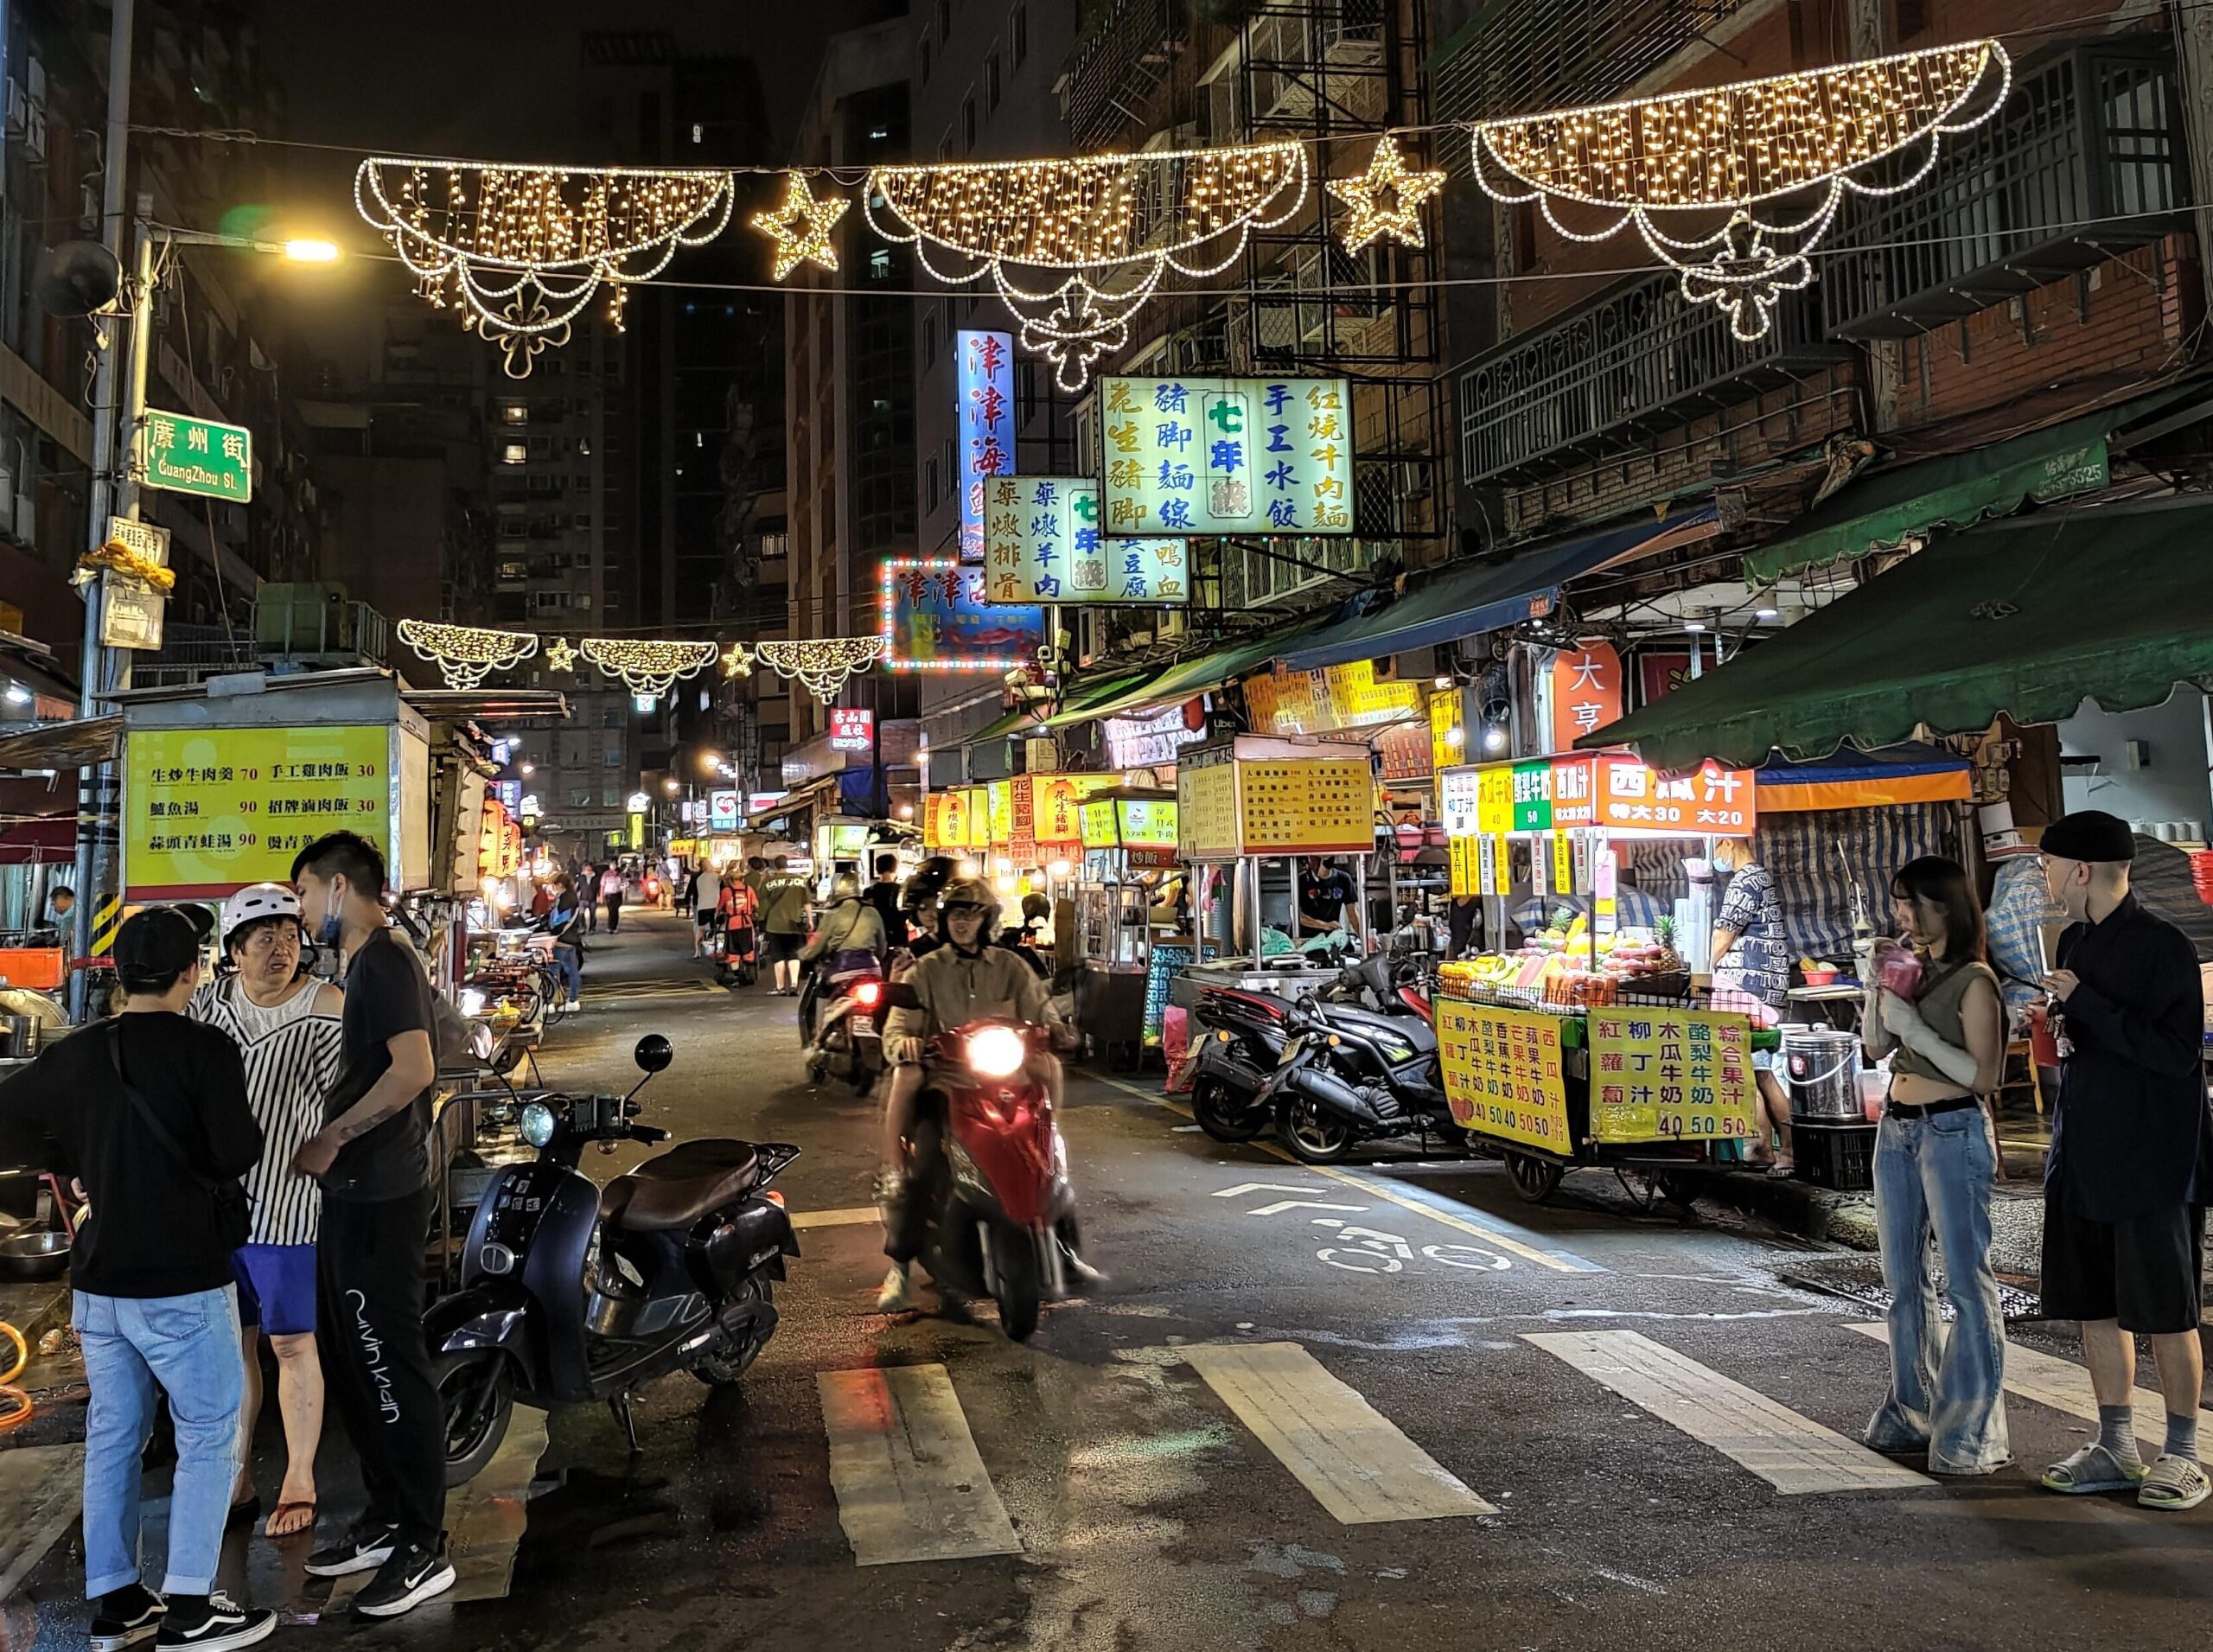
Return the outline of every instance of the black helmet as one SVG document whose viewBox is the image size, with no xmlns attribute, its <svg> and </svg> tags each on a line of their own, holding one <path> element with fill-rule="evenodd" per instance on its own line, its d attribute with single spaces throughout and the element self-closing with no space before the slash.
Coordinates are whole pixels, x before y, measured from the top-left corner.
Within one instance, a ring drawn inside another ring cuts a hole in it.
<svg viewBox="0 0 2213 1652">
<path fill-rule="evenodd" d="M 998 895 L 988 881 L 980 877 L 959 878 L 945 885 L 938 899 L 938 939 L 953 945 L 947 914 L 953 905 L 972 905 L 984 909 L 984 922 L 979 934 L 979 945 L 988 946 L 998 935 L 1000 907 Z"/>
</svg>

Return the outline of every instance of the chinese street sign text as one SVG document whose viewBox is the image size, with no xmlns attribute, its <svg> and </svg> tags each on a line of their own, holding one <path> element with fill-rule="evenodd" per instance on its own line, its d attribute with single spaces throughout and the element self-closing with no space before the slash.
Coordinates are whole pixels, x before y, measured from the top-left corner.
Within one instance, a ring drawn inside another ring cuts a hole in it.
<svg viewBox="0 0 2213 1652">
<path fill-rule="evenodd" d="M 992 331 L 961 329 L 955 334 L 955 378 L 958 395 L 959 457 L 957 467 L 960 558 L 968 563 L 982 561 L 985 552 L 985 478 L 1011 471 L 1015 462 L 1013 342 L 1011 335 Z"/>
<path fill-rule="evenodd" d="M 1749 1018 L 1742 1015 L 1670 1008 L 1644 1009 L 1593 1007 L 1589 1017 L 1592 1138 L 1602 1142 L 1741 1139 L 1755 1134 Z"/>
<path fill-rule="evenodd" d="M 885 558 L 879 577 L 881 631 L 888 648 L 883 662 L 889 669 L 1002 672 L 1034 662 L 1045 641 L 1043 608 L 988 606 L 983 598 L 985 568 L 966 567 L 951 558 Z"/>
<path fill-rule="evenodd" d="M 1350 385 L 1344 380 L 1108 378 L 1101 384 L 1104 527 L 1109 534 L 1349 534 L 1354 531 L 1352 499 L 1354 438 Z"/>
<path fill-rule="evenodd" d="M 151 486 L 243 504 L 252 501 L 251 433 L 243 427 L 156 410 L 148 410 L 142 425 L 141 458 L 144 481 Z"/>
</svg>

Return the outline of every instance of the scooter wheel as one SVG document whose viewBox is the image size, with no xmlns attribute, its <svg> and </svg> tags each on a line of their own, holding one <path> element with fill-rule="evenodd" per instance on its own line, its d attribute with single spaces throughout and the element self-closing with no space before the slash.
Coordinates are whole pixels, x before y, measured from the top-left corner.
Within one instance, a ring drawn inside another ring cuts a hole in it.
<svg viewBox="0 0 2213 1652">
<path fill-rule="evenodd" d="M 1004 1331 L 1012 1340 L 1024 1343 L 1034 1333 L 1039 1322 L 1042 1299 L 1042 1273 L 1037 1242 L 1032 1234 L 1004 1224 L 994 1225 L 991 1238 L 992 1281 Z"/>
<path fill-rule="evenodd" d="M 688 1368 L 698 1381 L 712 1388 L 734 1385 L 743 1378 L 764 1349 L 769 1335 L 765 1333 L 739 1346 L 698 1360 Z M 771 1282 L 756 1276 L 747 1279 L 736 1294 L 736 1301 L 759 1300 L 765 1304 L 772 1301 Z"/>
<path fill-rule="evenodd" d="M 1294 1096 L 1286 1102 L 1279 1122 L 1279 1135 L 1285 1148 L 1299 1161 L 1311 1164 L 1331 1164 L 1348 1157 L 1356 1142 L 1351 1127 L 1338 1119 L 1325 1113 L 1310 1097 Z"/>
<path fill-rule="evenodd" d="M 497 1349 L 478 1349 L 440 1353 L 433 1357 L 432 1372 L 443 1413 L 445 1445 L 445 1484 L 449 1489 L 468 1483 L 490 1462 L 505 1438 L 514 1404 L 514 1372 L 508 1356 Z"/>
<path fill-rule="evenodd" d="M 1220 1078 L 1208 1077 L 1198 1080 L 1193 1093 L 1193 1114 L 1201 1129 L 1213 1139 L 1225 1143 L 1238 1143 L 1252 1139 L 1266 1125 L 1269 1117 L 1266 1111 L 1255 1109 L 1249 1115 L 1234 1111 L 1227 1086 Z"/>
</svg>

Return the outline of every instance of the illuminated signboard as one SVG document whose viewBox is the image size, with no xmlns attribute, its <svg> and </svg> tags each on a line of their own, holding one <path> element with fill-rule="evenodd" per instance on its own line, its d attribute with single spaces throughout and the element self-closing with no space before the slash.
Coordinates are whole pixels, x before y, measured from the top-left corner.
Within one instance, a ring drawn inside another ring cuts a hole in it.
<svg viewBox="0 0 2213 1652">
<path fill-rule="evenodd" d="M 1101 535 L 1098 486 L 1087 478 L 999 476 L 983 483 L 988 501 L 985 532 L 985 601 L 997 604 L 1020 604 L 1041 600 L 1086 604 L 1180 603 L 1189 600 L 1189 544 L 1181 539 L 1123 539 Z"/>
<path fill-rule="evenodd" d="M 711 832 L 733 832 L 738 829 L 740 815 L 737 792 L 733 789 L 711 790 L 707 800 L 706 820 Z"/>
<path fill-rule="evenodd" d="M 1104 721 L 1104 737 L 1112 766 L 1118 769 L 1147 767 L 1174 762 L 1180 749 L 1205 738 L 1203 731 L 1188 728 L 1181 705 L 1141 718 L 1108 718 Z"/>
<path fill-rule="evenodd" d="M 1101 382 L 1104 530 L 1109 534 L 1349 534 L 1354 531 L 1352 501 L 1354 437 L 1350 388 L 1347 380 L 1107 378 Z"/>
<path fill-rule="evenodd" d="M 880 628 L 887 647 L 883 664 L 892 670 L 1002 672 L 1034 662 L 1044 641 L 1044 613 L 1040 606 L 988 606 L 983 597 L 985 568 L 966 567 L 951 558 L 884 558 L 879 577 Z"/>
<path fill-rule="evenodd" d="M 829 710 L 829 746 L 831 749 L 844 752 L 866 753 L 871 749 L 874 740 L 873 710 L 839 707 Z"/>
<path fill-rule="evenodd" d="M 961 329 L 955 333 L 955 380 L 957 388 L 960 460 L 957 464 L 960 559 L 977 563 L 985 558 L 985 478 L 1011 471 L 1014 466 L 1013 389 L 1013 342 L 1011 335 L 994 331 Z"/>
</svg>

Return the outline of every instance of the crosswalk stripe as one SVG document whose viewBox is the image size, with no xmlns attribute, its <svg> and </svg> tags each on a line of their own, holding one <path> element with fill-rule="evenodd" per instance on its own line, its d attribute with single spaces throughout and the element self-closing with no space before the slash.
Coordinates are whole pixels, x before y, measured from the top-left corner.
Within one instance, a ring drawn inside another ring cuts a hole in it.
<svg viewBox="0 0 2213 1652">
<path fill-rule="evenodd" d="M 1524 1333 L 1524 1338 L 1693 1438 L 1727 1456 L 1786 1495 L 1928 1486 L 1933 1483 L 1925 1477 L 1634 1330 Z"/>
<path fill-rule="evenodd" d="M 2046 1407 L 2095 1423 L 2098 1420 L 2097 1406 L 2086 1367 L 2010 1342 L 2006 1345 L 2004 1387 L 2008 1392 Z M 2137 1386 L 2132 1395 L 2136 1432 L 2148 1457 L 2164 1449 L 2165 1405 L 2161 1394 Z M 1879 1323 L 1851 1324 L 1850 1329 L 1880 1343 L 1888 1343 L 1887 1326 Z M 2213 1464 L 2213 1428 L 2209 1428 L 2197 1451 L 2201 1463 Z"/>
<path fill-rule="evenodd" d="M 1345 1525 L 1451 1517 L 1496 1512 L 1296 1343 L 1189 1345 L 1182 1354 L 1226 1405 L 1336 1519 Z"/>
<path fill-rule="evenodd" d="M 789 1216 L 791 1226 L 796 1230 L 826 1227 L 877 1223 L 881 1219 L 881 1214 L 876 1206 L 791 1212 Z"/>
<path fill-rule="evenodd" d="M 830 1446 L 830 1472 L 842 1525 L 859 1566 L 1018 1553 L 1023 1548 L 980 1457 L 945 1367 L 931 1364 L 818 1373 L 818 1384 Z"/>
</svg>

